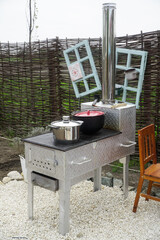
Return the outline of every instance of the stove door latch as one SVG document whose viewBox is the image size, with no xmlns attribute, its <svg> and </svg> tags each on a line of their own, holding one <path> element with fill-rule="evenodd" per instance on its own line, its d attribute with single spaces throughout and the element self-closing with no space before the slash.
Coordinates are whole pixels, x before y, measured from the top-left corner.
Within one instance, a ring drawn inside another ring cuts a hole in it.
<svg viewBox="0 0 160 240">
<path fill-rule="evenodd" d="M 54 161 L 53 165 L 54 167 L 58 166 L 58 162 L 55 158 Z"/>
</svg>

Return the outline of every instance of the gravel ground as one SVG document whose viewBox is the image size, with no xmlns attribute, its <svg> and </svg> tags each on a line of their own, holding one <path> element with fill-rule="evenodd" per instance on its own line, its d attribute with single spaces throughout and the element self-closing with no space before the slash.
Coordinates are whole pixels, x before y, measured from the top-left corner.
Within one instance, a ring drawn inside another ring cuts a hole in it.
<svg viewBox="0 0 160 240">
<path fill-rule="evenodd" d="M 153 201 L 146 202 L 144 198 L 140 198 L 139 206 L 136 214 L 132 213 L 132 209 L 135 196 L 135 191 L 129 192 L 129 196 L 125 201 L 123 198 L 122 192 L 118 187 L 112 188 L 102 186 L 102 191 L 92 192 L 93 184 L 89 181 L 85 181 L 73 186 L 71 190 L 70 221 L 70 233 L 65 236 L 61 236 L 58 232 L 59 212 L 59 199 L 58 192 L 54 193 L 45 189 L 35 187 L 34 202 L 34 215 L 35 217 L 33 221 L 27 219 L 27 184 L 23 181 L 18 181 L 14 180 L 4 185 L 0 183 L 0 240 L 24 239 L 29 240 L 59 240 L 63 239 L 68 240 L 73 240 L 77 239 L 84 240 L 160 240 L 160 203 Z"/>
</svg>

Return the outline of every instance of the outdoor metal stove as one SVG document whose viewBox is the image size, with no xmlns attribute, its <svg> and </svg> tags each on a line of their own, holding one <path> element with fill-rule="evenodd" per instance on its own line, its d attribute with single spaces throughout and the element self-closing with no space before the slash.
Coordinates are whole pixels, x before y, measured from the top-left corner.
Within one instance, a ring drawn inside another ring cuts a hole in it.
<svg viewBox="0 0 160 240">
<path fill-rule="evenodd" d="M 28 182 L 28 210 L 29 218 L 33 219 L 33 186 L 36 184 L 40 186 L 54 191 L 59 190 L 59 232 L 64 235 L 69 231 L 70 191 L 72 185 L 92 177 L 94 180 L 94 191 L 101 189 L 101 167 L 118 159 L 123 158 L 124 195 L 127 197 L 128 191 L 128 171 L 129 155 L 134 153 L 134 142 L 129 141 L 134 141 L 135 111 L 135 105 L 132 106 L 126 106 L 115 109 L 115 116 L 118 116 L 117 126 L 123 131 L 107 129 L 102 129 L 94 135 L 87 135 L 81 134 L 79 141 L 73 144 L 59 145 L 61 144 L 56 145 L 52 133 L 45 134 L 30 138 L 24 140 L 25 144 L 25 154 Z"/>
<path fill-rule="evenodd" d="M 69 143 L 65 145 L 55 143 L 52 133 L 42 135 L 30 138 L 24 140 L 25 144 L 25 154 L 28 182 L 28 210 L 29 218 L 33 219 L 33 186 L 36 185 L 55 191 L 59 190 L 59 232 L 64 235 L 69 231 L 69 226 L 70 192 L 71 186 L 81 181 L 92 177 L 94 181 L 94 191 L 101 189 L 101 168 L 105 165 L 120 159 L 123 164 L 123 184 L 124 196 L 127 197 L 128 191 L 128 170 L 129 156 L 135 152 L 135 134 L 136 108 L 134 104 L 116 105 L 114 98 L 115 58 L 114 28 L 115 8 L 115 4 L 104 4 L 104 20 L 107 24 L 104 29 L 103 52 L 103 82 L 102 101 L 95 104 L 91 103 L 84 103 L 80 106 L 82 110 L 89 109 L 99 109 L 105 112 L 105 127 L 93 135 L 87 135 L 81 134 L 79 141 L 75 143 Z"/>
</svg>

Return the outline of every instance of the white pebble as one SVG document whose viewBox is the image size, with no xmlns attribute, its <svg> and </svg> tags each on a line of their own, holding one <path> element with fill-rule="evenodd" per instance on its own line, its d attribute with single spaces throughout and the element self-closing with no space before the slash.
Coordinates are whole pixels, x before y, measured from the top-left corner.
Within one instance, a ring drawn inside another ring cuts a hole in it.
<svg viewBox="0 0 160 240">
<path fill-rule="evenodd" d="M 13 180 L 22 180 L 23 178 L 23 177 L 19 172 L 15 171 L 12 171 L 8 173 L 7 176 L 11 178 Z"/>
<path fill-rule="evenodd" d="M 10 180 L 11 182 L 11 178 L 9 177 L 4 177 L 2 180 L 3 183 L 5 184 L 9 182 Z"/>
</svg>

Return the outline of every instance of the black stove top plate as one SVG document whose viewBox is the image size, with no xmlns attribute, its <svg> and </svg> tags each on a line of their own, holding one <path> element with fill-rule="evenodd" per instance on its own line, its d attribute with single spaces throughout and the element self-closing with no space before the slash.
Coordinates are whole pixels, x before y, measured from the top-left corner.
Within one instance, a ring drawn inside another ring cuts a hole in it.
<svg viewBox="0 0 160 240">
<path fill-rule="evenodd" d="M 24 139 L 22 140 L 25 142 L 30 143 L 41 146 L 56 149 L 62 151 L 66 151 L 85 145 L 94 142 L 110 137 L 120 134 L 121 132 L 115 130 L 107 129 L 102 129 L 98 131 L 98 132 L 91 135 L 80 133 L 80 137 L 78 141 L 76 142 L 72 142 L 68 141 L 64 142 L 66 143 L 58 142 L 54 139 L 53 133 L 48 133 L 32 137 Z"/>
</svg>

